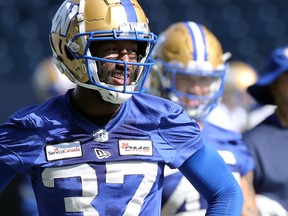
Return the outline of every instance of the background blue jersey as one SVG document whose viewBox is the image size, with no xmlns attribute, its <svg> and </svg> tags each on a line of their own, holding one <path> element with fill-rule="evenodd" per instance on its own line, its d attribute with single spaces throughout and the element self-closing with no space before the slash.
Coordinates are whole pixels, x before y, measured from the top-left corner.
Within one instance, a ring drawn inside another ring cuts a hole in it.
<svg viewBox="0 0 288 216">
<path fill-rule="evenodd" d="M 165 166 L 165 176 L 163 188 L 163 193 L 162 216 L 174 216 L 179 215 L 183 216 L 194 215 L 202 215 L 204 216 L 207 208 L 207 203 L 206 201 L 180 172 L 176 169 L 173 170 Z M 221 128 L 206 121 L 202 121 L 204 130 L 202 132 L 203 139 L 205 144 L 208 144 L 212 147 L 217 150 L 226 163 L 236 179 L 239 183 L 241 177 L 254 169 L 254 163 L 250 153 L 246 146 L 242 141 L 242 137 L 239 133 Z"/>
<path fill-rule="evenodd" d="M 181 107 L 168 101 L 149 95 L 134 96 L 122 105 L 121 109 L 117 116 L 106 125 L 100 128 L 80 116 L 73 108 L 70 102 L 70 91 L 63 96 L 57 97 L 39 106 L 33 106 L 22 110 L 13 115 L 8 122 L 0 126 L 0 160 L 12 167 L 19 172 L 30 174 L 37 201 L 39 211 L 41 216 L 56 216 L 65 215 L 69 216 L 122 215 L 151 215 L 155 216 L 160 214 L 161 196 L 164 164 L 177 168 L 203 145 L 197 124 L 188 117 Z"/>
</svg>

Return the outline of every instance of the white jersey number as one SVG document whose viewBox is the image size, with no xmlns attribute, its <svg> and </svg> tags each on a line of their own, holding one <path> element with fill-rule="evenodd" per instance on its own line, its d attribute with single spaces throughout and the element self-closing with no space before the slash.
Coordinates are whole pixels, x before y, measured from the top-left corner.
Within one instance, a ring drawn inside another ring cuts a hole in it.
<svg viewBox="0 0 288 216">
<path fill-rule="evenodd" d="M 91 204 L 92 200 L 98 195 L 97 171 L 87 164 L 83 164 L 79 165 L 75 165 L 63 167 L 51 168 L 46 168 L 42 174 L 42 180 L 45 187 L 54 187 L 54 180 L 58 178 L 80 177 L 82 184 L 82 197 L 65 197 L 65 208 L 66 212 L 83 212 L 83 216 L 98 216 L 99 214 L 97 210 Z M 145 198 L 150 191 L 156 179 L 158 167 L 157 163 L 151 163 L 135 161 L 136 162 L 106 162 L 106 183 L 125 184 L 124 179 L 124 175 L 136 175 L 143 174 L 143 178 L 138 188 L 135 189 L 135 194 L 130 200 L 123 215 L 126 216 L 138 215 L 139 214 Z M 149 171 L 149 175 L 147 175 L 147 171 Z"/>
</svg>

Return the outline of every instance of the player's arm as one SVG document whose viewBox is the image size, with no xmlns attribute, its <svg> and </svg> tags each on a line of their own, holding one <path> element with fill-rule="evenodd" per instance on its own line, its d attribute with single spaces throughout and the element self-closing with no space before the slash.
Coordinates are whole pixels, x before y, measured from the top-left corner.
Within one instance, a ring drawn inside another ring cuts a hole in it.
<svg viewBox="0 0 288 216">
<path fill-rule="evenodd" d="M 221 216 L 228 215 L 235 216 L 241 214 L 243 203 L 243 198 L 240 186 L 235 179 L 218 153 L 210 147 L 205 145 L 187 160 L 184 163 L 184 164 L 178 168 L 200 193 L 204 196 L 208 203 L 207 215 L 217 215 Z"/>
<path fill-rule="evenodd" d="M 17 172 L 9 166 L 0 161 L 0 171 L 1 175 L 0 180 L 0 191 L 1 193 L 4 189 L 15 176 L 16 176 Z"/>
<path fill-rule="evenodd" d="M 260 214 L 257 208 L 256 204 L 256 200 L 255 191 L 253 185 L 253 171 L 251 171 L 245 175 L 241 177 L 241 182 L 240 182 L 244 198 L 244 201 L 243 208 L 241 216 L 259 216 Z"/>
</svg>

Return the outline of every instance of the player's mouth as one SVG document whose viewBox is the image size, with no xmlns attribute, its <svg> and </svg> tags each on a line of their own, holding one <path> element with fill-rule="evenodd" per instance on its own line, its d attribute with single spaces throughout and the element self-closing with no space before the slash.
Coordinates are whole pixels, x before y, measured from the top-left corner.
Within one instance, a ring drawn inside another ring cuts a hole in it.
<svg viewBox="0 0 288 216">
<path fill-rule="evenodd" d="M 122 72 L 114 72 L 112 75 L 112 79 L 113 85 L 124 85 L 124 73 Z M 126 80 L 126 84 L 130 84 L 130 78 L 131 74 L 129 73 L 127 73 Z"/>
</svg>

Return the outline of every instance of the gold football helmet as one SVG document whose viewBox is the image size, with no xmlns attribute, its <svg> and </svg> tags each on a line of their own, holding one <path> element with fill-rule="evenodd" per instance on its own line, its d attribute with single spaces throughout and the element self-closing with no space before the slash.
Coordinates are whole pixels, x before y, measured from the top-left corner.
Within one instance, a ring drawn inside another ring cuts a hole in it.
<svg viewBox="0 0 288 216">
<path fill-rule="evenodd" d="M 223 97 L 223 103 L 230 109 L 234 109 L 234 108 L 239 106 L 245 108 L 246 110 L 250 110 L 255 104 L 255 102 L 251 96 L 246 92 L 247 87 L 255 83 L 257 79 L 257 73 L 255 69 L 251 66 L 244 62 L 235 60 L 230 62 L 229 72 L 227 73 L 225 81 Z"/>
<path fill-rule="evenodd" d="M 150 80 L 151 86 L 147 87 L 153 94 L 158 91 L 154 89 L 160 89 L 160 94 L 165 97 L 183 106 L 186 110 L 189 116 L 196 119 L 206 116 L 215 106 L 222 94 L 223 90 L 223 83 L 225 74 L 228 67 L 225 61 L 230 57 L 230 53 L 223 54 L 221 45 L 215 36 L 203 25 L 193 22 L 179 22 L 171 25 L 162 33 L 159 35 L 158 42 L 153 52 L 153 57 L 156 63 L 153 67 Z M 188 86 L 205 85 L 209 87 L 208 91 L 200 94 L 193 92 L 184 89 L 183 84 Z M 197 103 L 184 103 L 184 100 L 197 101 Z M 178 80 L 182 80 L 181 84 L 177 84 Z"/>
<path fill-rule="evenodd" d="M 50 36 L 50 41 L 55 63 L 59 70 L 67 76 L 70 80 L 78 85 L 91 89 L 98 90 L 105 101 L 118 104 L 122 103 L 128 99 L 132 94 L 142 92 L 144 83 L 148 72 L 153 63 L 150 58 L 150 54 L 156 42 L 157 38 L 154 34 L 150 32 L 148 25 L 148 21 L 141 7 L 136 0 L 132 0 L 128 1 L 124 4 L 119 0 L 65 0 L 54 16 Z M 137 63 L 102 58 L 92 55 L 90 47 L 96 40 L 100 43 L 104 40 L 132 40 L 137 41 L 138 46 L 137 53 L 138 59 Z M 102 62 L 113 62 L 119 64 L 123 64 L 125 69 L 124 77 L 127 77 L 127 71 L 128 65 L 137 65 L 137 75 L 134 81 L 128 85 L 125 80 L 123 85 L 109 85 L 101 81 L 98 76 L 100 66 Z"/>
<path fill-rule="evenodd" d="M 230 68 L 228 73 L 227 74 L 226 82 L 225 85 L 229 85 L 233 86 L 239 90 L 240 91 L 246 91 L 247 87 L 254 84 L 256 82 L 257 78 L 257 73 L 255 69 L 253 67 L 246 63 L 241 61 L 236 61 L 236 60 L 230 62 Z"/>
</svg>

